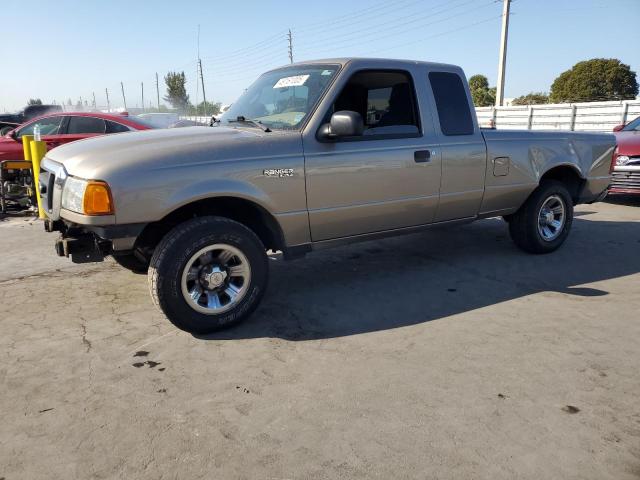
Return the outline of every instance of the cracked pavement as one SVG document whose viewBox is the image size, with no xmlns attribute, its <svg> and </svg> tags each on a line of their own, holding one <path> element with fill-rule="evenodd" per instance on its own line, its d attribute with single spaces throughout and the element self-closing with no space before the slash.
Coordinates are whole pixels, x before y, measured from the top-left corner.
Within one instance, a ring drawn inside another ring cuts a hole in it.
<svg viewBox="0 0 640 480">
<path fill-rule="evenodd" d="M 343 478 L 637 479 L 640 475 L 640 254 L 640 204 L 636 199 L 577 207 L 573 231 L 563 249 L 548 256 L 531 256 L 518 251 L 509 240 L 505 223 L 495 219 L 468 225 L 319 252 L 295 262 L 272 261 L 270 286 L 263 304 L 249 321 L 233 329 L 198 338 L 175 329 L 151 304 L 145 276 L 134 275 L 108 260 L 100 264 L 76 265 L 53 254 L 53 234 L 46 234 L 37 219 L 0 219 L 0 412 L 0 478 L 14 479 Z"/>
</svg>

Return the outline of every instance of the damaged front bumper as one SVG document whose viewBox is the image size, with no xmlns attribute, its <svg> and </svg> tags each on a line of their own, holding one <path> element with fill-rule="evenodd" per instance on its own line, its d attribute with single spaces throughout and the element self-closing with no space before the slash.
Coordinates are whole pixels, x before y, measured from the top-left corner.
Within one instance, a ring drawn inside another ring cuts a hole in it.
<svg viewBox="0 0 640 480">
<path fill-rule="evenodd" d="M 71 224 L 62 220 L 45 219 L 44 224 L 46 232 L 61 232 L 55 243 L 55 251 L 60 256 L 69 258 L 75 263 L 81 263 L 102 262 L 106 256 L 114 254 L 124 254 L 133 251 L 136 240 L 147 224 L 112 225 L 108 226 L 86 225 Z"/>
</svg>

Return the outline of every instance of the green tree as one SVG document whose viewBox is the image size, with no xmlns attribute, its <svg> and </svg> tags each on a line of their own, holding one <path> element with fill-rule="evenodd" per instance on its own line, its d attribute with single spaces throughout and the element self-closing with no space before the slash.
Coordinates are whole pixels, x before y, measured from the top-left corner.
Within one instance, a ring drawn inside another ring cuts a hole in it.
<svg viewBox="0 0 640 480">
<path fill-rule="evenodd" d="M 216 115 L 220 112 L 221 108 L 221 102 L 212 103 L 207 101 L 208 102 L 200 102 L 197 106 L 191 105 L 189 109 L 189 115 L 205 115 L 205 111 L 207 115 Z"/>
<path fill-rule="evenodd" d="M 28 104 L 29 106 L 34 105 L 41 105 L 43 104 L 41 99 L 39 98 L 30 98 L 28 102 Z"/>
<path fill-rule="evenodd" d="M 599 58 L 580 62 L 558 76 L 551 86 L 550 100 L 554 103 L 634 99 L 638 93 L 638 84 L 635 72 L 631 71 L 629 65 L 623 64 L 617 59 L 607 59 Z"/>
<path fill-rule="evenodd" d="M 471 92 L 474 105 L 478 107 L 491 106 L 495 104 L 496 91 L 495 87 L 490 88 L 487 77 L 478 74 L 473 76 L 469 79 L 469 85 Z"/>
<path fill-rule="evenodd" d="M 543 92 L 531 92 L 531 93 L 516 98 L 512 101 L 512 105 L 521 106 L 528 105 L 549 104 L 549 95 Z"/>
<path fill-rule="evenodd" d="M 184 72 L 168 72 L 164 79 L 167 87 L 167 94 L 164 98 L 164 100 L 171 104 L 173 108 L 175 108 L 181 111 L 187 111 L 190 105 L 189 98 L 186 92 L 186 78 Z"/>
</svg>

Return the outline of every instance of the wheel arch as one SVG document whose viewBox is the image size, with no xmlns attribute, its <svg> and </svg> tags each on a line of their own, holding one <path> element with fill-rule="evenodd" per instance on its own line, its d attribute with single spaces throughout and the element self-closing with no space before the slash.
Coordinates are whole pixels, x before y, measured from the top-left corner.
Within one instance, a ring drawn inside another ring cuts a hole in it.
<svg viewBox="0 0 640 480">
<path fill-rule="evenodd" d="M 587 180 L 583 177 L 582 173 L 575 165 L 568 163 L 566 164 L 557 165 L 544 172 L 540 177 L 539 184 L 546 180 L 557 180 L 564 184 L 569 191 L 574 204 L 577 204 L 581 192 Z"/>
<path fill-rule="evenodd" d="M 150 256 L 154 248 L 167 233 L 177 225 L 189 219 L 204 216 L 218 216 L 230 219 L 242 224 L 251 229 L 260 239 L 264 245 L 268 249 L 285 251 L 286 247 L 283 230 L 274 215 L 256 201 L 238 196 L 222 195 L 217 196 L 195 199 L 176 208 L 159 220 L 148 224 L 144 229 L 136 241 L 135 248 Z"/>
</svg>

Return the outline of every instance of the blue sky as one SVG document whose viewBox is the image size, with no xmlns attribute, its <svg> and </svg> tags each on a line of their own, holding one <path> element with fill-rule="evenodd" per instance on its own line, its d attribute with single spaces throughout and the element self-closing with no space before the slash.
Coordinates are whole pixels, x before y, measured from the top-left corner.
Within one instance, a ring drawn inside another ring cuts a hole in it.
<svg viewBox="0 0 640 480">
<path fill-rule="evenodd" d="M 44 102 L 89 99 L 95 91 L 98 105 L 106 105 L 104 88 L 108 88 L 112 105 L 121 105 L 120 81 L 124 83 L 128 106 L 141 105 L 140 84 L 144 82 L 146 104 L 155 99 L 155 71 L 160 74 L 161 96 L 164 92 L 162 77 L 168 70 L 185 70 L 192 102 L 196 97 L 197 28 L 200 23 L 200 50 L 208 99 L 229 103 L 263 70 L 288 63 L 286 30 L 293 29 L 294 60 L 343 56 L 384 56 L 460 64 L 469 76 L 481 72 L 495 85 L 499 47 L 501 2 L 490 0 L 325 0 L 321 2 L 227 1 L 87 1 L 59 0 L 54 3 L 34 0 L 23 4 L 14 0 L 2 7 L 3 38 L 8 39 L 0 55 L 0 111 L 18 109 L 31 97 L 40 97 Z M 533 91 L 547 91 L 556 76 L 580 60 L 597 57 L 617 57 L 640 74 L 640 49 L 636 41 L 640 25 L 640 0 L 514 0 L 512 7 L 505 97 L 513 97 Z"/>
</svg>

